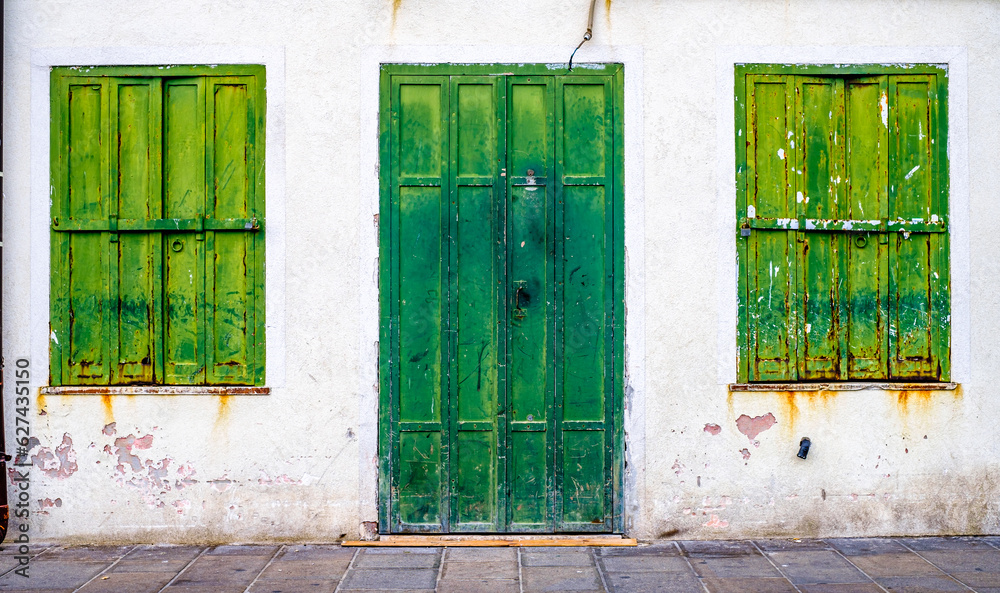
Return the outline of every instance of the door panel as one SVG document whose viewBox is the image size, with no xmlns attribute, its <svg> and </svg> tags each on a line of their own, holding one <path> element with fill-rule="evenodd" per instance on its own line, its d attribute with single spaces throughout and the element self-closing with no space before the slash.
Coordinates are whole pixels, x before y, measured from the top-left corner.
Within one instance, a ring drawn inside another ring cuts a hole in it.
<svg viewBox="0 0 1000 593">
<path fill-rule="evenodd" d="M 535 532 L 612 530 L 616 495 L 614 483 L 616 396 L 615 343 L 621 311 L 616 233 L 616 151 L 615 78 L 589 73 L 580 76 L 528 75 L 437 76 L 397 75 L 383 77 L 383 171 L 382 272 L 383 348 L 382 450 L 389 466 L 382 474 L 384 532 Z"/>
</svg>

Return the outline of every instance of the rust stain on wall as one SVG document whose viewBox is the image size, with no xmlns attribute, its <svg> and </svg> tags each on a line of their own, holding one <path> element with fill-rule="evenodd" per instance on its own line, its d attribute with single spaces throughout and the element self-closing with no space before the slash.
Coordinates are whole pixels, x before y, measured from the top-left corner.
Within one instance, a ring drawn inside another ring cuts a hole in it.
<svg viewBox="0 0 1000 593">
<path fill-rule="evenodd" d="M 107 424 L 111 424 L 115 422 L 112 401 L 110 395 L 102 395 L 101 398 L 104 411 L 105 421 Z"/>
<path fill-rule="evenodd" d="M 39 416 L 47 414 L 46 406 L 47 404 L 45 396 L 39 392 L 36 398 L 36 409 Z"/>
</svg>

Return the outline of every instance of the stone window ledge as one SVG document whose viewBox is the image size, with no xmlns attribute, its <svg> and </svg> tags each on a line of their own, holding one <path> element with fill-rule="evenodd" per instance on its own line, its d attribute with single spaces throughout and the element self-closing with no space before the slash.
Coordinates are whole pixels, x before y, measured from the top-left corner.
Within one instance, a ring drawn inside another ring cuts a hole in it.
<svg viewBox="0 0 1000 593">
<path fill-rule="evenodd" d="M 134 385 L 130 386 L 47 386 L 40 389 L 41 395 L 217 395 L 269 395 L 272 389 L 268 387 L 244 386 L 199 386 Z"/>
<path fill-rule="evenodd" d="M 728 386 L 731 392 L 770 392 L 779 391 L 790 392 L 879 390 L 884 391 L 952 391 L 958 389 L 958 383 L 948 382 L 908 383 L 904 382 L 832 382 L 828 383 L 733 383 Z"/>
</svg>

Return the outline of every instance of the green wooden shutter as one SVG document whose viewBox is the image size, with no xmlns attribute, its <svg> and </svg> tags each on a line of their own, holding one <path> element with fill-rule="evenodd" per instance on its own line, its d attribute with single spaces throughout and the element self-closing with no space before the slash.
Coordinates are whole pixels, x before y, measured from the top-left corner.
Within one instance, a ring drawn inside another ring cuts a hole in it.
<svg viewBox="0 0 1000 593">
<path fill-rule="evenodd" d="M 54 233 L 52 240 L 52 260 L 53 272 L 50 297 L 53 311 L 52 346 L 53 352 L 52 381 L 69 384 L 108 384 L 113 364 L 109 350 L 112 319 L 110 284 L 105 280 L 110 276 L 110 232 L 83 232 L 78 233 Z M 52 118 L 59 123 L 52 127 L 54 145 L 52 153 L 54 185 L 62 190 L 53 203 L 53 227 L 105 226 L 112 212 L 110 152 L 112 134 L 109 111 L 109 88 L 111 83 L 108 79 L 79 77 L 54 81 Z"/>
<path fill-rule="evenodd" d="M 738 113 L 737 136 L 746 131 L 746 141 L 737 141 L 741 183 L 740 241 L 742 334 L 747 342 L 741 349 L 741 379 L 750 381 L 947 380 L 948 372 L 947 169 L 942 105 L 943 73 L 860 75 L 755 74 L 767 68 L 749 67 Z"/>
<path fill-rule="evenodd" d="M 797 325 L 795 295 L 795 234 L 791 231 L 776 231 L 767 233 L 752 233 L 746 242 L 746 317 L 749 336 L 750 381 L 787 381 L 796 379 L 795 357 Z M 747 112 L 746 141 L 747 183 L 745 211 L 739 216 L 749 218 L 796 219 L 796 205 L 791 191 L 792 175 L 789 138 L 794 135 L 794 89 L 792 76 L 750 76 L 747 85 Z"/>
<path fill-rule="evenodd" d="M 54 69 L 52 79 L 53 148 L 52 267 L 52 384 L 251 384 L 263 382 L 263 234 L 260 229 L 263 170 L 257 154 L 263 140 L 262 68 L 240 67 L 247 75 L 205 76 L 214 68 L 184 67 L 177 70 L 194 76 L 164 76 L 159 68 L 92 68 L 85 77 L 73 69 Z"/>
</svg>

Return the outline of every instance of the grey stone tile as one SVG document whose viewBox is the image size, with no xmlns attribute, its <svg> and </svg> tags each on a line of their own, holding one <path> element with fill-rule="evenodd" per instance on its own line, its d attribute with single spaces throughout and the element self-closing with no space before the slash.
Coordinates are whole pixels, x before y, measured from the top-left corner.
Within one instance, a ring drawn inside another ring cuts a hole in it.
<svg viewBox="0 0 1000 593">
<path fill-rule="evenodd" d="M 517 561 L 517 548 L 499 548 L 477 547 L 466 548 L 462 547 L 455 547 L 453 548 L 448 548 L 445 556 L 446 562 L 490 562 Z"/>
<path fill-rule="evenodd" d="M 689 557 L 720 557 L 761 555 L 751 541 L 729 541 L 721 540 L 719 541 L 685 541 L 679 542 L 680 546 Z"/>
<path fill-rule="evenodd" d="M 648 544 L 644 543 L 634 547 L 622 546 L 613 546 L 594 548 L 598 556 L 681 556 L 681 551 L 674 541 L 659 541 Z"/>
<path fill-rule="evenodd" d="M 983 571 L 981 572 L 950 572 L 951 577 L 973 588 L 977 589 L 988 587 L 996 588 L 1000 587 L 1000 573 Z"/>
<path fill-rule="evenodd" d="M 173 573 L 154 572 L 134 573 L 110 573 L 103 575 L 92 581 L 80 590 L 80 593 L 121 593 L 125 591 L 132 593 L 156 593 L 174 577 Z"/>
<path fill-rule="evenodd" d="M 9 591 L 47 589 L 75 589 L 103 570 L 110 562 L 92 562 L 57 560 L 45 560 L 38 558 L 31 560 L 28 571 L 29 577 L 25 578 L 12 572 L 0 577 L 0 591 Z"/>
<path fill-rule="evenodd" d="M 179 546 L 157 545 L 153 546 L 139 547 L 130 552 L 125 559 L 129 561 L 136 560 L 156 560 L 179 561 L 187 562 L 198 556 L 205 548 L 200 546 Z"/>
<path fill-rule="evenodd" d="M 936 567 L 914 553 L 907 552 L 903 553 L 894 553 L 860 556 L 848 556 L 849 561 L 869 576 L 874 578 L 889 577 L 942 576 L 942 572 Z"/>
<path fill-rule="evenodd" d="M 344 578 L 342 589 L 408 589 L 412 590 L 421 589 L 434 589 L 437 579 L 438 569 L 358 569 L 354 568 Z"/>
<path fill-rule="evenodd" d="M 435 593 L 435 589 L 340 589 L 339 593 Z"/>
<path fill-rule="evenodd" d="M 210 548 L 205 554 L 207 556 L 264 556 L 271 559 L 280 546 L 256 545 L 223 545 Z"/>
<path fill-rule="evenodd" d="M 249 584 L 267 563 L 269 558 L 265 556 L 233 555 L 224 556 L 202 556 L 196 560 L 183 572 L 175 583 L 179 586 L 203 586 L 217 584 Z"/>
<path fill-rule="evenodd" d="M 811 551 L 783 552 L 772 552 L 768 554 L 794 584 L 853 583 L 869 582 L 868 578 L 863 575 L 859 570 L 833 551 L 819 550 Z"/>
<path fill-rule="evenodd" d="M 38 559 L 65 561 L 90 561 L 99 562 L 103 561 L 109 564 L 128 553 L 135 546 L 74 546 L 70 547 L 56 547 L 46 550 L 44 554 Z"/>
<path fill-rule="evenodd" d="M 358 548 L 345 548 L 337 544 L 331 545 L 288 545 L 274 558 L 278 561 L 287 560 L 300 561 L 311 560 L 309 561 L 340 559 L 346 558 L 348 561 L 353 557 Z"/>
<path fill-rule="evenodd" d="M 697 578 L 691 573 L 672 573 L 646 572 L 632 574 L 610 573 L 606 575 L 606 580 L 613 593 L 704 593 L 704 589 Z"/>
<path fill-rule="evenodd" d="M 520 593 L 520 586 L 518 581 L 513 579 L 441 579 L 435 592 L 440 593 Z"/>
<path fill-rule="evenodd" d="M 882 588 L 871 582 L 865 583 L 841 584 L 820 584 L 799 586 L 801 593 L 882 593 Z"/>
<path fill-rule="evenodd" d="M 637 556 L 631 557 L 619 556 L 617 557 L 607 557 L 600 560 L 606 572 L 683 572 L 690 573 L 691 570 L 687 560 L 678 556 Z"/>
<path fill-rule="evenodd" d="M 796 589 L 787 579 L 783 578 L 703 578 L 702 582 L 710 593 L 796 593 Z"/>
<path fill-rule="evenodd" d="M 275 561 L 268 565 L 261 574 L 259 578 L 266 579 L 306 578 L 311 577 L 334 578 L 339 579 L 348 568 L 349 560 L 345 558 L 335 559 L 317 560 L 312 561 L 306 560 L 289 560 Z"/>
<path fill-rule="evenodd" d="M 246 585 L 223 584 L 201 585 L 181 585 L 175 583 L 162 590 L 165 593 L 244 593 Z"/>
<path fill-rule="evenodd" d="M 588 591 L 601 589 L 600 579 L 595 568 L 586 566 L 563 566 L 525 567 L 522 563 L 521 576 L 525 591 Z"/>
<path fill-rule="evenodd" d="M 972 549 L 963 551 L 921 551 L 920 555 L 946 572 L 1000 572 L 1000 551 L 994 550 L 984 551 Z"/>
<path fill-rule="evenodd" d="M 824 540 L 812 539 L 766 539 L 764 540 L 755 540 L 755 543 L 765 552 L 802 551 L 806 551 L 829 550 L 834 548 Z"/>
<path fill-rule="evenodd" d="M 931 593 L 961 591 L 969 591 L 966 587 L 950 578 L 942 576 L 940 577 L 900 577 L 894 578 L 876 579 L 876 582 L 892 593 Z"/>
<path fill-rule="evenodd" d="M 181 571 L 189 561 L 183 560 L 152 560 L 140 559 L 134 560 L 127 558 L 122 560 L 109 569 L 109 573 L 138 573 L 154 572 L 175 574 Z"/>
<path fill-rule="evenodd" d="M 919 538 L 901 538 L 899 541 L 915 551 L 956 551 L 977 550 L 984 551 L 993 549 L 987 541 L 980 537 L 923 537 Z"/>
<path fill-rule="evenodd" d="M 362 553 L 357 556 L 354 562 L 354 568 L 436 568 L 439 566 L 440 556 L 427 554 L 374 554 Z"/>
<path fill-rule="evenodd" d="M 691 565 L 695 572 L 702 577 L 727 578 L 784 578 L 781 574 L 765 557 L 759 555 L 755 556 L 712 558 L 689 558 Z"/>
<path fill-rule="evenodd" d="M 896 540 L 887 538 L 838 538 L 836 539 L 827 539 L 826 542 L 846 556 L 858 556 L 874 554 L 899 554 L 910 552 Z"/>
<path fill-rule="evenodd" d="M 248 589 L 248 593 L 332 593 L 336 588 L 339 582 L 337 579 L 305 578 L 300 579 L 258 580 Z"/>
<path fill-rule="evenodd" d="M 527 567 L 550 566 L 593 566 L 594 563 L 593 558 L 589 550 L 581 550 L 574 548 L 555 548 L 562 551 L 557 552 L 549 551 L 539 551 L 539 548 L 525 548 L 521 554 L 521 565 Z"/>
<path fill-rule="evenodd" d="M 518 566 L 516 561 L 496 562 L 484 562 L 472 563 L 468 562 L 454 563 L 446 561 L 443 568 L 442 579 L 459 579 L 463 580 L 486 579 L 518 579 Z"/>
<path fill-rule="evenodd" d="M 398 554 L 432 554 L 441 555 L 442 548 L 426 547 L 370 547 L 368 548 L 359 548 L 359 553 L 376 555 L 381 554 L 391 555 Z"/>
</svg>

